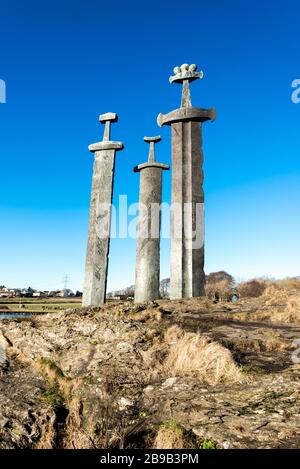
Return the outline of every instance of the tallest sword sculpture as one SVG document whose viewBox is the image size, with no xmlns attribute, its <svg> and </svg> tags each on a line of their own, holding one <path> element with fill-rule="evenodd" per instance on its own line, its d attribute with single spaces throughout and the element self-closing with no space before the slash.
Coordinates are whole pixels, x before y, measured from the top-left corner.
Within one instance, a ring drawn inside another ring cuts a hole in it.
<svg viewBox="0 0 300 469">
<path fill-rule="evenodd" d="M 203 162 L 202 141 L 202 122 L 215 119 L 215 109 L 203 109 L 191 106 L 190 82 L 203 78 L 203 72 L 198 72 L 195 64 L 184 64 L 174 68 L 174 75 L 169 78 L 170 83 L 179 83 L 183 85 L 181 103 L 181 107 L 165 115 L 159 114 L 157 121 L 159 126 L 170 125 L 172 133 L 172 200 L 171 223 L 171 252 L 170 297 L 174 299 L 203 296 L 204 292 L 205 279 L 204 268 L 204 208 L 203 175 L 202 166 Z"/>
</svg>

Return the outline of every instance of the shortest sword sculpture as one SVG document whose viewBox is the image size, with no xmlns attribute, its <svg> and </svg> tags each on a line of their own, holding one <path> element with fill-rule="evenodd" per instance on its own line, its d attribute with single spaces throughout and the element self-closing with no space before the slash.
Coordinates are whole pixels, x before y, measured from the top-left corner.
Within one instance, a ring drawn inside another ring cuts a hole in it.
<svg viewBox="0 0 300 469">
<path fill-rule="evenodd" d="M 155 300 L 159 298 L 160 262 L 160 219 L 162 188 L 162 171 L 170 169 L 168 165 L 156 161 L 155 156 L 155 144 L 162 139 L 159 135 L 154 137 L 144 137 L 144 141 L 150 144 L 149 148 L 148 161 L 135 167 L 134 171 L 140 173 L 139 211 L 136 261 L 135 303 Z"/>
</svg>

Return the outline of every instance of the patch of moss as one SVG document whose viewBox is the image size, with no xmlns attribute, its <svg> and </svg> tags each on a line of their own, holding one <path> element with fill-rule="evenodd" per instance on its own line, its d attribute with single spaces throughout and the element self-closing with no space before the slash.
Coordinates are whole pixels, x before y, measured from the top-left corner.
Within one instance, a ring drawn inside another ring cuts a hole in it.
<svg viewBox="0 0 300 469">
<path fill-rule="evenodd" d="M 205 439 L 200 443 L 199 448 L 200 449 L 218 449 L 218 446 L 216 442 L 210 439 Z"/>
<path fill-rule="evenodd" d="M 42 395 L 43 400 L 46 402 L 54 409 L 55 409 L 64 405 L 65 397 L 64 395 L 56 383 L 51 383 L 47 388 L 43 390 Z"/>
<path fill-rule="evenodd" d="M 83 379 L 85 384 L 90 385 L 96 385 L 97 383 L 97 379 L 94 377 L 90 375 L 83 377 Z"/>
<path fill-rule="evenodd" d="M 67 379 L 60 367 L 52 360 L 46 357 L 42 357 L 40 360 L 40 364 L 44 367 L 47 368 L 52 371 L 56 378 Z"/>
<path fill-rule="evenodd" d="M 265 372 L 261 367 L 254 365 L 250 364 L 246 364 L 240 366 L 241 371 L 246 374 L 254 374 L 252 373 L 259 374 L 264 374 Z"/>
</svg>

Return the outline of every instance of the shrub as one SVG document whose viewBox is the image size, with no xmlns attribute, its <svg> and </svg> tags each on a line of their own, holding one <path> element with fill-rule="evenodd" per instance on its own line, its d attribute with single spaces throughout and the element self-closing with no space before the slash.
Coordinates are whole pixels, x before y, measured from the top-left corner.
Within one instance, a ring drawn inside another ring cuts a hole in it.
<svg viewBox="0 0 300 469">
<path fill-rule="evenodd" d="M 264 292 L 267 286 L 265 282 L 264 281 L 254 280 L 256 279 L 240 283 L 238 287 L 238 293 L 240 297 L 260 297 Z"/>
</svg>

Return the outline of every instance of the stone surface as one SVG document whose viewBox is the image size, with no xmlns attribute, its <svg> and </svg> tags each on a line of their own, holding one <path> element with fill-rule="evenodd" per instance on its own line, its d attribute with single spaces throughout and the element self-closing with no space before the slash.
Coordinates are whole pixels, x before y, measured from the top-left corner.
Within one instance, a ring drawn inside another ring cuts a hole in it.
<svg viewBox="0 0 300 469">
<path fill-rule="evenodd" d="M 202 149 L 201 128 L 197 122 L 179 122 L 172 125 L 172 165 L 173 169 L 172 182 L 172 205 L 171 228 L 171 275 L 170 280 L 171 298 L 197 297 L 203 295 L 205 279 L 204 268 L 204 195 L 202 186 L 203 178 L 202 168 L 203 158 Z M 181 237 L 184 232 L 184 239 Z"/>
<path fill-rule="evenodd" d="M 89 227 L 83 295 L 83 306 L 102 305 L 105 301 L 108 265 L 111 217 L 115 160 L 116 151 L 121 150 L 124 145 L 120 142 L 110 141 L 110 123 L 117 120 L 117 115 L 113 113 L 108 113 L 100 116 L 100 122 L 105 122 L 105 128 L 103 141 L 89 146 L 89 150 L 95 154 L 93 172 L 89 222 Z"/>
<path fill-rule="evenodd" d="M 141 164 L 134 168 L 134 172 L 140 172 L 139 212 L 136 255 L 135 303 L 155 300 L 159 298 L 160 266 L 160 211 L 162 188 L 162 171 L 168 169 L 169 166 L 155 161 L 154 143 L 160 141 L 160 137 L 145 137 L 144 140 L 150 144 L 148 162 Z"/>
<path fill-rule="evenodd" d="M 14 355 L 11 351 L 7 361 L 7 366 L 1 371 L 1 363 L 0 366 L 0 449 L 21 449 L 37 447 L 42 440 L 47 441 L 49 434 L 49 430 L 55 427 L 56 418 L 54 410 L 48 403 L 43 400 L 43 393 L 46 387 L 46 383 L 43 377 L 38 374 L 26 364 L 22 364 Z"/>
<path fill-rule="evenodd" d="M 175 110 L 166 115 L 160 114 L 157 119 L 159 126 L 170 125 L 172 130 L 172 197 L 171 228 L 170 295 L 172 299 L 203 296 L 204 292 L 205 277 L 204 270 L 204 195 L 202 186 L 203 180 L 202 166 L 203 162 L 202 141 L 202 123 L 215 118 L 215 112 L 212 108 L 208 110 L 192 107 L 189 86 L 189 82 L 203 77 L 203 72 L 197 73 L 197 65 L 184 64 L 174 69 L 175 76 L 170 78 L 170 82 L 177 82 L 183 84 L 181 108 Z"/>
</svg>

